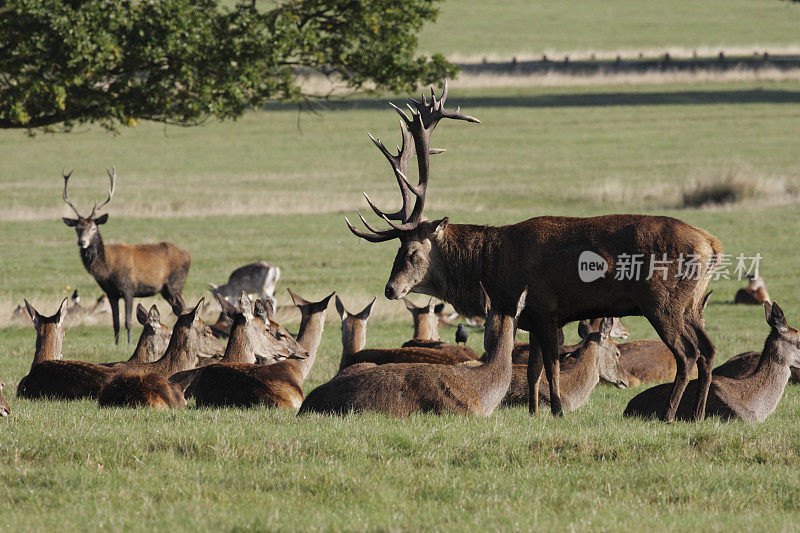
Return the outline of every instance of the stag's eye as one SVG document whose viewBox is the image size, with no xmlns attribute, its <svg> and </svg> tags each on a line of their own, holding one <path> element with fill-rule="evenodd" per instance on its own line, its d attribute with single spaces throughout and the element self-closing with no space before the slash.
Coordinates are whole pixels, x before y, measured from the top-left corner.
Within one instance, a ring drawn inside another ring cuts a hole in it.
<svg viewBox="0 0 800 533">
<path fill-rule="evenodd" d="M 419 251 L 415 250 L 413 251 L 412 251 L 408 258 L 408 261 L 413 263 L 417 259 L 418 253 L 418 252 Z"/>
</svg>

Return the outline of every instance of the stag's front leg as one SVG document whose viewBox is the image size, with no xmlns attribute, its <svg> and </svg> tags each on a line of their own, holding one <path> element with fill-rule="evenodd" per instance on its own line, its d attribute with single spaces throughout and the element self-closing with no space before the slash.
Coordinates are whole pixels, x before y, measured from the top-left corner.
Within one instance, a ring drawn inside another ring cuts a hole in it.
<svg viewBox="0 0 800 533">
<path fill-rule="evenodd" d="M 116 297 L 111 297 L 110 295 L 108 299 L 111 311 L 115 342 L 115 345 L 118 344 L 119 332 L 120 327 L 119 316 L 119 299 Z"/>
<path fill-rule="evenodd" d="M 539 391 L 541 374 L 543 369 L 543 360 L 541 347 L 532 329 L 529 335 L 529 359 L 527 369 L 527 375 L 529 395 L 529 414 L 534 415 L 538 415 L 539 409 Z"/>
<path fill-rule="evenodd" d="M 131 343 L 131 320 L 133 308 L 133 297 L 129 295 L 124 296 L 125 312 L 125 326 L 127 334 L 127 341 L 130 346 Z"/>
</svg>

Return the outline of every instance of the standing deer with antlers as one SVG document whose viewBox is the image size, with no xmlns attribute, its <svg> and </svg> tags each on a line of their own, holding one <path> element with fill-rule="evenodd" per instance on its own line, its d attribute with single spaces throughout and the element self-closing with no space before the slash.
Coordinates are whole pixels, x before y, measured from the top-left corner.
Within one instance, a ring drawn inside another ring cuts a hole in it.
<svg viewBox="0 0 800 533">
<path fill-rule="evenodd" d="M 77 219 L 63 217 L 63 222 L 76 230 L 80 255 L 86 270 L 91 274 L 108 297 L 113 321 L 115 345 L 119 338 L 119 299 L 123 298 L 125 306 L 125 326 L 129 345 L 131 341 L 131 320 L 134 298 L 152 296 L 159 293 L 173 306 L 177 304 L 176 295 L 182 291 L 190 266 L 191 258 L 189 252 L 168 242 L 135 245 L 124 243 L 104 245 L 98 226 L 107 223 L 108 214 L 98 215 L 99 211 L 111 201 L 115 191 L 116 171 L 107 169 L 110 182 L 108 197 L 100 206 L 94 204 L 88 217 L 82 217 L 68 196 L 68 182 L 72 172 L 62 174 L 64 179 L 63 200 L 75 212 Z"/>
<path fill-rule="evenodd" d="M 538 385 L 543 365 L 549 384 L 552 414 L 559 415 L 563 412 L 560 398 L 558 328 L 571 321 L 609 316 L 645 315 L 676 358 L 678 372 L 662 418 L 672 422 L 688 381 L 688 369 L 697 363 L 700 378 L 695 399 L 695 418 L 702 419 L 711 378 L 711 367 L 716 349 L 702 326 L 702 302 L 710 273 L 718 266 L 723 247 L 713 235 L 671 217 L 636 215 L 611 215 L 588 218 L 542 216 L 507 226 L 495 227 L 449 223 L 448 218 L 429 220 L 422 214 L 430 175 L 429 155 L 444 151 L 430 148 L 430 136 L 441 118 L 478 122 L 477 118 L 445 109 L 447 83 L 440 98 L 409 100 L 410 116 L 391 103 L 401 117 L 402 145 L 395 156 L 379 140 L 370 137 L 392 166 L 404 204 L 396 213 L 381 212 L 365 194 L 369 207 L 391 227 L 382 230 L 372 226 L 358 213 L 369 232 L 358 230 L 346 219 L 350 232 L 372 243 L 400 239 L 400 246 L 384 293 L 388 299 L 402 298 L 410 292 L 424 293 L 448 302 L 460 313 L 469 316 L 483 315 L 478 280 L 482 280 L 491 299 L 508 307 L 525 286 L 529 286 L 528 303 L 519 319 L 519 328 L 529 331 L 540 346 L 542 354 L 529 360 L 530 413 L 538 412 Z M 597 279 L 586 283 L 579 276 L 579 256 L 586 251 L 599 255 L 607 264 L 607 270 Z M 670 260 L 657 276 L 626 276 L 620 257 L 642 257 L 641 268 L 645 274 L 662 258 Z M 409 161 L 415 151 L 420 182 L 414 186 L 407 177 Z M 691 276 L 683 268 L 679 258 L 691 257 L 695 265 Z"/>
</svg>

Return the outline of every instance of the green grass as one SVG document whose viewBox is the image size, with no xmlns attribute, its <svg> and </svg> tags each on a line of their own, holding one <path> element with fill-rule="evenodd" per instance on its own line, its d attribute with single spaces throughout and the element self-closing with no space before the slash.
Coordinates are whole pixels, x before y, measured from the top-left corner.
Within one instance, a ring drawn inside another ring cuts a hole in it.
<svg viewBox="0 0 800 533">
<path fill-rule="evenodd" d="M 652 50 L 671 48 L 702 48 L 795 47 L 799 44 L 797 30 L 800 23 L 800 8 L 791 2 L 762 0 L 678 0 L 635 2 L 620 0 L 588 0 L 575 4 L 552 0 L 502 0 L 491 2 L 472 0 L 447 0 L 441 4 L 441 11 L 436 23 L 425 27 L 420 36 L 420 48 L 426 51 L 463 56 L 499 55 L 508 58 L 514 54 L 539 55 L 545 52 L 602 52 Z"/>
<path fill-rule="evenodd" d="M 265 410 L 101 411 L 93 402 L 26 402 L 12 392 L 30 365 L 35 333 L 28 325 L 0 327 L 0 370 L 14 414 L 0 423 L 0 529 L 21 530 L 106 528 L 135 530 L 174 527 L 185 529 L 560 529 L 791 529 L 800 515 L 800 429 L 797 424 L 800 390 L 789 387 L 775 414 L 762 424 L 708 422 L 670 425 L 621 419 L 621 411 L 636 391 L 598 387 L 586 407 L 561 419 L 529 418 L 523 409 L 500 410 L 487 419 L 423 416 L 400 421 L 373 415 L 295 418 L 292 413 Z M 278 297 L 286 305 L 285 286 L 313 299 L 336 289 L 352 311 L 382 292 L 396 247 L 363 243 L 348 233 L 341 216 L 363 206 L 362 189 L 388 207 L 397 202 L 390 172 L 364 133 L 372 130 L 387 141 L 397 141 L 396 121 L 384 105 L 363 101 L 302 119 L 298 132 L 295 111 L 278 109 L 249 114 L 237 122 L 184 130 L 143 124 L 114 137 L 93 129 L 71 135 L 26 138 L 18 132 L 0 132 L 0 146 L 7 157 L 2 166 L 3 211 L 0 226 L 0 298 L 6 305 L 27 296 L 42 312 L 51 313 L 72 286 L 91 296 L 99 291 L 79 262 L 74 232 L 61 223 L 60 167 L 76 167 L 73 199 L 83 205 L 104 194 L 106 164 L 117 164 L 120 182 L 103 235 L 108 240 L 170 240 L 190 250 L 194 260 L 185 292 L 190 303 L 205 293 L 206 281 L 219 281 L 236 266 L 255 259 L 271 260 L 283 268 Z M 539 214 L 588 215 L 622 211 L 671 213 L 720 237 L 728 253 L 763 254 L 762 273 L 793 326 L 800 324 L 800 281 L 796 274 L 797 235 L 800 231 L 796 205 L 774 197 L 718 209 L 684 210 L 676 208 L 686 182 L 722 174 L 729 164 L 742 165 L 765 184 L 797 181 L 796 132 L 800 84 L 665 86 L 651 92 L 626 87 L 453 93 L 450 100 L 483 120 L 483 124 L 447 123 L 437 129 L 434 144 L 450 150 L 434 159 L 428 206 L 431 216 L 450 214 L 452 222 L 508 223 Z M 719 348 L 718 361 L 762 345 L 767 329 L 760 308 L 729 305 L 740 282 L 720 280 L 707 312 L 707 330 Z M 69 328 L 64 345 L 65 357 L 105 362 L 128 356 L 129 348 L 111 346 L 111 325 Z M 380 298 L 367 335 L 371 346 L 396 346 L 412 333 L 404 305 Z M 338 323 L 331 319 L 306 391 L 334 375 L 340 350 Z M 643 319 L 626 319 L 634 338 L 652 337 L 652 330 Z M 472 332 L 469 345 L 480 348 L 480 333 Z"/>
</svg>

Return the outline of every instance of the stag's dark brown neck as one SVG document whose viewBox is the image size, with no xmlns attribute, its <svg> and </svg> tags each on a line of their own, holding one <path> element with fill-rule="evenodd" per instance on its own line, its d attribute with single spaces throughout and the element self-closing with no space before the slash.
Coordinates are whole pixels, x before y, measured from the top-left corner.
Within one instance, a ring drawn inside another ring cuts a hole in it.
<svg viewBox="0 0 800 533">
<path fill-rule="evenodd" d="M 299 371 L 303 381 L 306 378 L 313 366 L 320 343 L 324 327 L 325 317 L 324 311 L 313 313 L 302 312 L 302 317 L 297 337 L 297 341 L 309 354 L 308 358 L 300 360 L 289 360 L 288 363 Z"/>
<path fill-rule="evenodd" d="M 459 313 L 468 316 L 483 316 L 483 309 L 480 299 L 479 282 L 484 282 L 491 295 L 493 287 L 487 286 L 494 278 L 495 262 L 505 260 L 499 249 L 502 241 L 499 237 L 499 228 L 472 225 L 450 224 L 445 229 L 438 246 L 439 260 L 432 281 L 432 286 L 427 288 L 426 293 L 450 303 Z"/>
<path fill-rule="evenodd" d="M 79 248 L 80 255 L 85 268 L 90 273 L 97 279 L 102 279 L 107 277 L 108 272 L 105 254 L 105 247 L 101 236 L 99 230 L 96 230 L 88 248 Z"/>
</svg>

